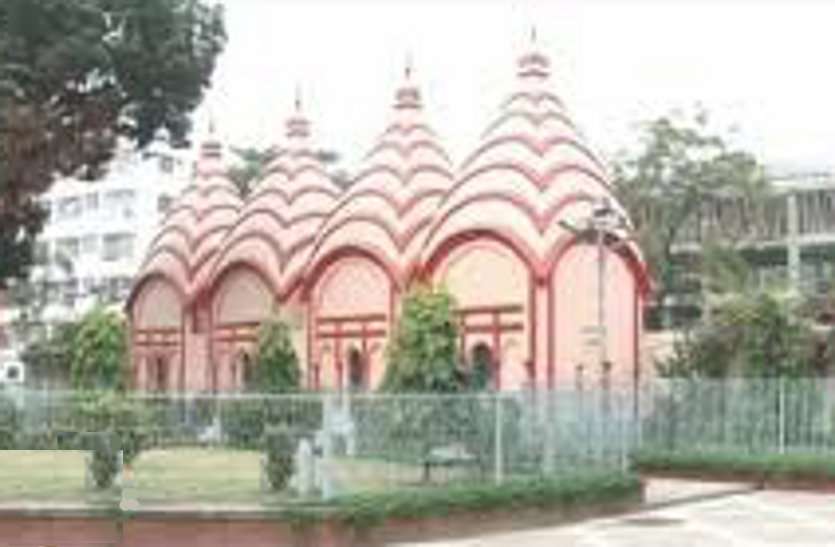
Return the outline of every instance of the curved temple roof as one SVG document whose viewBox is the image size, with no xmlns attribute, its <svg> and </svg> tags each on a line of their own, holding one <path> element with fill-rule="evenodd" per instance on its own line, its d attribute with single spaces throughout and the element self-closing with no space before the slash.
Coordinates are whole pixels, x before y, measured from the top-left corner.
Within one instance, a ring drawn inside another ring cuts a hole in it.
<svg viewBox="0 0 835 547">
<path fill-rule="evenodd" d="M 604 166 L 572 119 L 560 96 L 552 91 L 550 59 L 537 48 L 534 37 L 530 50 L 518 59 L 515 86 L 483 133 L 479 143 L 456 170 L 435 132 L 426 121 L 421 93 L 407 64 L 403 82 L 396 91 L 388 125 L 370 149 L 348 191 L 343 193 L 329 175 L 311 138 L 311 124 L 303 114 L 301 100 L 297 96 L 294 113 L 286 122 L 286 144 L 279 149 L 244 206 L 234 185 L 224 175 L 219 143 L 212 136 L 202 145 L 194 182 L 177 200 L 151 246 L 136 287 L 151 275 L 162 275 L 178 286 L 189 299 L 213 288 L 225 274 L 240 264 L 255 269 L 280 299 L 302 285 L 309 287 L 333 258 L 356 252 L 377 261 L 399 285 L 405 285 L 423 266 L 431 270 L 452 242 L 480 233 L 493 234 L 510 243 L 538 277 L 547 276 L 564 244 L 574 239 L 560 221 L 579 225 L 599 198 L 606 198 L 619 209 Z M 640 251 L 631 244 L 632 254 L 640 261 Z"/>
<path fill-rule="evenodd" d="M 175 285 L 189 299 L 203 286 L 207 265 L 219 251 L 224 236 L 238 218 L 242 203 L 236 186 L 226 177 L 222 157 L 222 147 L 211 128 L 209 137 L 201 146 L 195 169 L 195 176 L 192 182 L 174 202 L 165 217 L 159 232 L 150 245 L 145 259 L 141 267 L 135 289 L 145 280 L 153 276 L 162 276 Z"/>
<path fill-rule="evenodd" d="M 450 158 L 436 134 L 425 119 L 421 94 L 417 85 L 413 82 L 411 66 L 407 65 L 403 84 L 396 91 L 389 123 L 365 157 L 361 167 L 349 190 L 330 213 L 316 239 L 309 267 L 316 268 L 330 253 L 349 246 L 376 257 L 398 279 L 405 279 L 415 267 L 431 216 L 444 194 L 452 184 L 453 176 Z"/>
<path fill-rule="evenodd" d="M 485 231 L 499 234 L 524 246 L 520 251 L 544 274 L 556 245 L 569 236 L 558 221 L 565 220 L 579 225 L 579 219 L 587 217 L 594 200 L 605 197 L 616 203 L 604 166 L 586 142 L 567 110 L 562 99 L 551 90 L 551 63 L 548 57 L 538 50 L 534 41 L 532 49 L 518 59 L 515 90 L 504 100 L 498 113 L 484 131 L 479 144 L 460 166 L 456 181 L 438 208 L 429 231 L 423 258 L 430 261 L 446 240 L 468 232 Z"/>
<path fill-rule="evenodd" d="M 253 267 L 268 279 L 277 295 L 290 291 L 299 279 L 317 233 L 322 223 L 333 208 L 341 193 L 325 169 L 311 138 L 309 120 L 303 115 L 301 101 L 297 97 L 294 114 L 286 122 L 286 146 L 278 150 L 266 170 L 264 177 L 259 181 L 236 222 L 225 238 L 223 251 L 211 267 L 211 280 L 215 281 L 236 264 L 246 264 Z"/>
</svg>

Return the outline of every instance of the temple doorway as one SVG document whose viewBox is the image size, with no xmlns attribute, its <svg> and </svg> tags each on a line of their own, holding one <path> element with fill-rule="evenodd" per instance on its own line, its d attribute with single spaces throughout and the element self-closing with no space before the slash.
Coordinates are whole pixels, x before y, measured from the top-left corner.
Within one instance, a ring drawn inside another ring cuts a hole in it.
<svg viewBox="0 0 835 547">
<path fill-rule="evenodd" d="M 356 347 L 352 347 L 348 353 L 348 369 L 349 389 L 352 391 L 361 391 L 365 389 L 366 382 L 365 381 L 365 359 L 363 355 Z"/>
<path fill-rule="evenodd" d="M 478 389 L 487 389 L 495 386 L 495 377 L 497 366 L 493 352 L 489 345 L 483 342 L 478 342 L 472 349 L 470 355 L 470 360 L 472 385 Z"/>
</svg>

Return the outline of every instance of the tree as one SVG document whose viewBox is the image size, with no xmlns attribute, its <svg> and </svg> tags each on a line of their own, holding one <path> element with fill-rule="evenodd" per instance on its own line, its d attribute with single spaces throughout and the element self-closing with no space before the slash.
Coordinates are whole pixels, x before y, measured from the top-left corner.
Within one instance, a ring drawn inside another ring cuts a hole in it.
<svg viewBox="0 0 835 547">
<path fill-rule="evenodd" d="M 163 130 L 174 145 L 184 145 L 191 124 L 188 115 L 199 105 L 225 41 L 222 9 L 203 0 L 5 0 L 0 3 L 0 257 L 0 286 L 11 278 L 25 275 L 32 262 L 32 246 L 46 216 L 36 200 L 60 175 L 92 180 L 102 175 L 118 144 L 126 140 L 144 148 Z"/>
<path fill-rule="evenodd" d="M 762 167 L 751 153 L 731 146 L 722 136 L 711 131 L 706 112 L 699 110 L 690 118 L 677 115 L 664 116 L 645 124 L 640 150 L 614 165 L 615 185 L 618 196 L 633 220 L 638 239 L 654 280 L 656 301 L 662 309 L 666 309 L 667 297 L 684 283 L 687 274 L 696 274 L 701 285 L 708 290 L 721 290 L 726 283 L 744 284 L 748 272 L 736 253 L 746 237 L 756 234 L 768 188 Z M 699 231 L 698 241 L 707 252 L 696 253 L 688 263 L 676 255 L 676 244 L 684 240 L 687 230 Z M 702 218 L 716 201 L 732 205 L 733 216 L 705 224 Z"/>
<path fill-rule="evenodd" d="M 237 157 L 240 163 L 229 168 L 226 175 L 234 182 L 243 198 L 248 196 L 251 192 L 255 183 L 266 175 L 266 168 L 277 155 L 277 151 L 272 147 L 262 149 L 254 147 L 232 147 L 232 151 Z"/>
<path fill-rule="evenodd" d="M 765 291 L 748 291 L 730 295 L 714 309 L 709 318 L 678 341 L 672 356 L 658 366 L 662 376 L 677 377 L 721 378 L 731 376 L 769 378 L 805 376 L 821 370 L 822 363 L 816 349 L 817 338 L 814 331 L 814 322 L 800 313 L 799 302 L 787 292 Z"/>
<path fill-rule="evenodd" d="M 386 375 L 383 385 L 385 390 L 397 392 L 435 392 L 446 393 L 463 391 L 467 382 L 457 365 L 458 361 L 457 339 L 458 335 L 454 299 L 446 290 L 427 286 L 418 286 L 409 291 L 403 301 L 401 314 L 388 350 Z"/>
<path fill-rule="evenodd" d="M 283 393 L 294 392 L 299 389 L 301 374 L 297 356 L 292 343 L 290 328 L 286 322 L 278 318 L 274 318 L 261 325 L 258 332 L 257 348 L 255 358 L 254 384 L 246 388 L 268 393 Z"/>
<path fill-rule="evenodd" d="M 262 148 L 254 147 L 232 147 L 232 151 L 240 162 L 227 170 L 227 175 L 235 184 L 243 197 L 247 196 L 253 191 L 256 184 L 268 174 L 268 169 L 273 160 L 279 155 L 280 151 L 273 147 Z M 340 157 L 338 153 L 332 150 L 321 149 L 314 152 L 316 159 L 325 165 L 334 165 L 339 161 Z M 348 185 L 348 173 L 340 169 L 331 173 L 334 182 L 342 188 Z"/>
<path fill-rule="evenodd" d="M 35 340 L 27 345 L 21 354 L 21 360 L 26 366 L 28 379 L 33 379 L 49 388 L 54 386 L 61 387 L 68 387 L 70 378 L 70 370 L 68 356 L 72 355 L 75 340 L 78 333 L 79 324 L 71 321 L 56 325 L 45 337 Z"/>
<path fill-rule="evenodd" d="M 124 321 L 119 314 L 97 306 L 86 314 L 79 323 L 73 342 L 70 367 L 73 386 L 77 389 L 122 389 L 124 385 L 125 368 L 127 364 L 127 335 Z"/>
</svg>

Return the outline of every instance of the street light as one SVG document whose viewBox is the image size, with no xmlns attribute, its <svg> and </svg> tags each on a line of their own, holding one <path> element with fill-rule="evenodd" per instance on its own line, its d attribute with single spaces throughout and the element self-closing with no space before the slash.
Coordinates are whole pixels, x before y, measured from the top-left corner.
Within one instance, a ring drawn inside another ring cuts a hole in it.
<svg viewBox="0 0 835 547">
<path fill-rule="evenodd" d="M 599 354 L 599 360 L 602 373 L 607 374 L 610 366 L 608 354 L 607 333 L 605 310 L 606 298 L 605 284 L 607 260 L 606 251 L 606 236 L 616 237 L 619 241 L 610 247 L 615 250 L 626 244 L 631 239 L 618 236 L 617 232 L 629 229 L 626 217 L 611 206 L 611 200 L 604 196 L 595 200 L 591 213 L 584 221 L 585 227 L 579 228 L 564 220 L 558 221 L 559 225 L 581 238 L 586 239 L 593 235 L 597 249 L 598 276 L 597 289 L 598 293 L 597 326 L 595 330 L 598 336 Z"/>
</svg>

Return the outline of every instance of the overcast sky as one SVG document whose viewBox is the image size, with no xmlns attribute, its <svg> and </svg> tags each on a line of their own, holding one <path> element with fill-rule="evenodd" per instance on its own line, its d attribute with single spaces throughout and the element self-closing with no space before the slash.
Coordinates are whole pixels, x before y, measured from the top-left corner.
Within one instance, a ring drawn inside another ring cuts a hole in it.
<svg viewBox="0 0 835 547">
<path fill-rule="evenodd" d="M 225 0 L 229 43 L 219 62 L 212 89 L 198 113 L 196 137 L 204 134 L 209 110 L 213 111 L 221 134 L 227 142 L 240 145 L 268 145 L 280 140 L 297 83 L 302 87 L 305 108 L 320 144 L 338 151 L 350 169 L 382 130 L 407 54 L 411 54 L 430 120 L 458 161 L 474 145 L 513 83 L 515 59 L 527 46 L 530 26 L 535 23 L 542 49 L 552 57 L 554 91 L 561 95 L 595 147 L 608 155 L 631 145 L 636 123 L 671 110 L 703 103 L 720 127 L 739 126 L 737 140 L 770 164 L 806 167 L 835 166 L 835 1 L 651 1 L 621 0 L 479 1 Z"/>
</svg>

